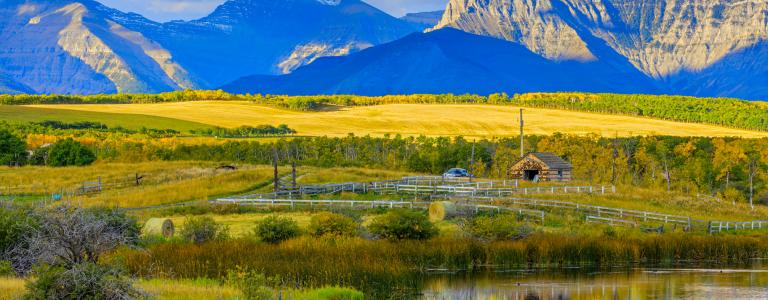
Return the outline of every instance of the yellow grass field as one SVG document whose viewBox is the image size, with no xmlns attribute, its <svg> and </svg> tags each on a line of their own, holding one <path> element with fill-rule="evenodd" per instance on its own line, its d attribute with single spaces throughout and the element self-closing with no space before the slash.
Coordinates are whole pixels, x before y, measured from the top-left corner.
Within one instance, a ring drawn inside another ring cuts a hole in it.
<svg viewBox="0 0 768 300">
<path fill-rule="evenodd" d="M 443 136 L 493 137 L 516 136 L 519 132 L 519 108 L 509 106 L 425 104 L 400 104 L 360 107 L 348 107 L 318 112 L 301 112 L 268 107 L 245 102 L 216 102 L 212 101 L 150 104 L 103 105 L 40 105 L 31 107 L 82 111 L 87 113 L 100 112 L 122 114 L 138 114 L 175 119 L 224 127 L 236 127 L 246 125 L 285 124 L 298 131 L 300 135 L 321 136 L 344 136 L 348 134 L 381 136 L 387 134 Z M 606 136 L 656 135 L 768 137 L 768 133 L 743 130 L 708 125 L 684 123 L 644 118 L 547 109 L 526 108 L 525 113 L 527 134 L 551 134 L 557 132 L 585 135 L 591 133 Z"/>
</svg>

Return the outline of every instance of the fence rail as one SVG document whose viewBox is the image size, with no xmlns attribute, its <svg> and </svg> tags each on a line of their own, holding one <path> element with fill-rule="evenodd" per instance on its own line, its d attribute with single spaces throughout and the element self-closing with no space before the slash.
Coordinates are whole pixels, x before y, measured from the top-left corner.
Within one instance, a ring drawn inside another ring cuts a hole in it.
<svg viewBox="0 0 768 300">
<path fill-rule="evenodd" d="M 255 206 L 282 207 L 315 207 L 319 208 L 324 207 L 332 207 L 359 209 L 371 209 L 383 207 L 386 208 L 400 208 L 425 209 L 429 207 L 429 202 L 390 201 L 374 201 L 352 200 L 305 200 L 283 199 L 253 199 L 231 198 L 214 199 L 214 203 L 221 204 L 231 204 Z"/>
<path fill-rule="evenodd" d="M 620 208 L 605 207 L 564 201 L 533 199 L 514 197 L 505 198 L 487 197 L 437 197 L 442 198 L 455 200 L 458 199 L 471 203 L 475 202 L 494 203 L 502 203 L 508 205 L 512 205 L 554 209 L 567 209 L 585 213 L 599 217 L 607 217 L 617 219 L 632 219 L 636 221 L 649 222 L 659 222 L 673 224 L 681 224 L 693 227 L 697 223 L 703 223 L 703 221 L 698 221 L 686 216 L 671 215 L 645 211 L 632 210 Z"/>
<path fill-rule="evenodd" d="M 586 222 L 589 223 L 596 223 L 605 224 L 613 226 L 623 226 L 636 227 L 637 223 L 636 222 L 620 219 L 610 218 L 606 217 L 592 216 L 587 216 L 586 218 Z"/>
<path fill-rule="evenodd" d="M 252 206 L 279 207 L 289 207 L 293 208 L 302 207 L 306 207 L 318 209 L 334 207 L 339 208 L 357 209 L 394 208 L 428 209 L 431 202 L 391 201 L 375 201 L 353 200 L 305 200 L 283 199 L 254 199 L 232 198 L 223 198 L 212 201 L 216 204 L 232 204 Z M 545 216 L 545 212 L 536 210 L 486 205 L 474 205 L 462 204 L 457 207 L 464 212 L 477 214 L 478 213 L 487 211 L 502 212 L 510 212 L 525 216 L 534 217 L 543 223 Z"/>
<path fill-rule="evenodd" d="M 736 222 L 730 221 L 710 221 L 708 224 L 708 231 L 711 233 L 717 233 L 725 231 L 753 230 L 757 230 L 765 228 L 768 228 L 768 221 L 757 220 L 757 221 Z"/>
<path fill-rule="evenodd" d="M 530 216 L 539 219 L 543 224 L 545 216 L 545 211 L 527 209 L 504 207 L 500 206 L 482 205 L 477 205 L 459 204 L 458 207 L 465 210 L 469 210 L 476 214 L 486 211 L 496 212 L 499 213 L 504 212 L 508 212 L 515 213 L 522 216 Z"/>
<path fill-rule="evenodd" d="M 323 194 L 336 194 L 344 192 L 361 193 L 367 193 L 371 192 L 381 195 L 406 194 L 419 196 L 424 195 L 458 195 L 481 196 L 508 197 L 519 195 L 540 194 L 599 193 L 604 194 L 616 192 L 615 186 L 545 186 L 522 188 L 512 188 L 508 187 L 513 181 L 486 181 L 470 182 L 466 179 L 456 178 L 428 177 L 405 177 L 399 180 L 389 180 L 363 183 L 359 182 L 335 184 L 313 185 L 304 185 L 295 189 L 262 194 L 245 195 L 239 198 L 289 198 L 300 197 L 305 195 L 312 196 Z"/>
</svg>

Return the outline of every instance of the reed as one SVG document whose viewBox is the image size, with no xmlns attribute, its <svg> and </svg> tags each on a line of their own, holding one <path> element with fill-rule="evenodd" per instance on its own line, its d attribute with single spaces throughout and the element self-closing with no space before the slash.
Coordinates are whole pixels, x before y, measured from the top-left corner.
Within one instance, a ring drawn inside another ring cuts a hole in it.
<svg viewBox="0 0 768 300">
<path fill-rule="evenodd" d="M 418 288 L 419 278 L 434 269 L 484 271 L 493 266 L 497 268 L 520 267 L 614 266 L 673 265 L 696 261 L 712 265 L 749 263 L 752 259 L 768 257 L 768 240 L 763 236 L 715 236 L 672 234 L 644 236 L 569 235 L 563 234 L 537 234 L 519 241 L 483 242 L 474 239 L 441 237 L 425 241 L 375 241 L 356 238 L 313 238 L 303 237 L 275 245 L 245 240 L 220 241 L 201 245 L 179 244 L 162 244 L 151 247 L 145 251 L 123 250 L 114 254 L 134 273 L 142 277 L 156 277 L 162 274 L 175 278 L 224 278 L 228 271 L 239 267 L 260 270 L 271 276 L 279 276 L 285 280 L 284 285 L 310 288 L 330 285 L 353 286 L 369 294 L 390 293 L 394 290 L 410 290 Z"/>
</svg>

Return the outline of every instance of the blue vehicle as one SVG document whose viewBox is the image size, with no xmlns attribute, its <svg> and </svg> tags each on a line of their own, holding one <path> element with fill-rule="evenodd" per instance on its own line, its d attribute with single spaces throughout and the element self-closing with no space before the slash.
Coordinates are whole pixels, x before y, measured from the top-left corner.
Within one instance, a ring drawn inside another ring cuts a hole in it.
<svg viewBox="0 0 768 300">
<path fill-rule="evenodd" d="M 443 177 L 448 178 L 467 178 L 472 176 L 469 173 L 466 169 L 456 168 L 452 168 L 443 174 Z"/>
</svg>

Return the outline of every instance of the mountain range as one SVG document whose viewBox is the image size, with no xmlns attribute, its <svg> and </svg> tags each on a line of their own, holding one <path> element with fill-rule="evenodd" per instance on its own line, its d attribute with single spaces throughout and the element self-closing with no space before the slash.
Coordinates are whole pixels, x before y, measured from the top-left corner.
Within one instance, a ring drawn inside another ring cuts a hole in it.
<svg viewBox="0 0 768 300">
<path fill-rule="evenodd" d="M 409 23 L 393 17 L 363 2 L 356 0 L 232 0 L 224 3 L 208 16 L 198 20 L 157 23 L 136 14 L 119 12 L 92 0 L 2 0 L 0 4 L 0 74 L 2 90 L 76 94 L 161 92 L 182 89 L 211 89 L 248 74 L 283 74 L 323 56 L 344 55 L 400 38 L 419 29 Z"/>
<path fill-rule="evenodd" d="M 221 88 L 233 92 L 295 94 L 349 93 L 371 95 L 406 93 L 477 93 L 543 91 L 572 91 L 679 94 L 699 96 L 721 96 L 748 99 L 768 99 L 768 43 L 768 1 L 741 0 L 450 0 L 445 11 L 411 14 L 397 19 L 359 0 L 229 0 L 201 20 L 158 23 L 132 13 L 123 13 L 90 0 L 5 0 L 0 3 L 0 93 L 65 93 L 72 94 L 154 92 L 182 89 Z"/>
</svg>

